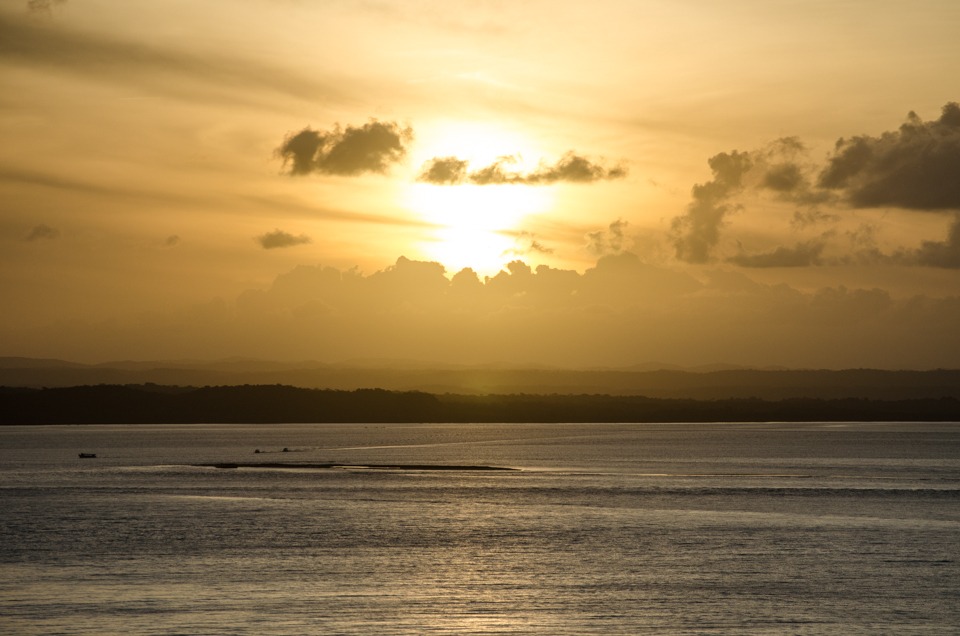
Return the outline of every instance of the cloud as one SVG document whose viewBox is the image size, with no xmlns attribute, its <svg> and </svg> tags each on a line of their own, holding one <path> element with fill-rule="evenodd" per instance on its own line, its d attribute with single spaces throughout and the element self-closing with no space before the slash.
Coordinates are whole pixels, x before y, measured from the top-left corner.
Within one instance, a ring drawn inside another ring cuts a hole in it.
<svg viewBox="0 0 960 636">
<path fill-rule="evenodd" d="M 55 239 L 60 236 L 60 231 L 45 224 L 39 224 L 30 231 L 25 240 L 32 242 L 34 241 Z"/>
<path fill-rule="evenodd" d="M 27 0 L 27 10 L 31 15 L 48 16 L 52 15 L 54 7 L 64 4 L 67 0 Z"/>
<path fill-rule="evenodd" d="M 626 240 L 624 231 L 628 224 L 625 220 L 619 219 L 610 224 L 608 229 L 592 232 L 586 234 L 587 244 L 588 251 L 595 255 L 600 256 L 611 254 L 616 254 L 624 250 L 626 246 Z"/>
<path fill-rule="evenodd" d="M 709 261 L 713 249 L 719 241 L 720 232 L 725 216 L 732 210 L 727 200 L 743 187 L 743 178 L 753 165 L 749 153 L 734 150 L 730 153 L 720 153 L 707 160 L 714 176 L 710 182 L 695 185 L 692 190 L 693 202 L 689 205 L 685 214 L 672 220 L 671 229 L 676 257 L 680 260 L 692 263 L 703 263 Z"/>
<path fill-rule="evenodd" d="M 521 231 L 515 238 L 513 247 L 503 252 L 502 256 L 522 256 L 536 253 L 541 254 L 552 254 L 554 250 L 548 247 L 538 240 L 535 235 L 529 232 Z"/>
<path fill-rule="evenodd" d="M 751 176 L 750 188 L 768 190 L 775 193 L 778 199 L 809 208 L 829 202 L 836 197 L 829 191 L 818 188 L 814 185 L 812 177 L 817 168 L 806 160 L 807 150 L 804 144 L 796 137 L 785 137 L 776 140 L 760 150 L 750 153 L 754 164 L 752 170 L 758 174 Z"/>
<path fill-rule="evenodd" d="M 11 183 L 73 191 L 82 193 L 108 195 L 116 195 L 118 190 L 98 185 L 74 180 L 55 175 L 16 168 L 0 164 L 0 180 Z"/>
<path fill-rule="evenodd" d="M 858 249 L 863 250 L 874 250 L 877 246 L 877 236 L 879 228 L 876 224 L 870 223 L 861 223 L 859 226 L 845 233 L 853 246 Z"/>
<path fill-rule="evenodd" d="M 425 163 L 417 179 L 418 181 L 437 185 L 450 185 L 462 183 L 466 180 L 468 162 L 452 157 L 445 157 L 435 158 Z"/>
<path fill-rule="evenodd" d="M 899 130 L 886 132 L 878 137 L 863 135 L 838 141 L 828 164 L 820 174 L 818 183 L 821 187 L 841 192 L 850 204 L 857 208 L 890 206 L 918 210 L 960 210 L 960 105 L 953 101 L 943 106 L 940 119 L 924 122 L 912 111 Z"/>
<path fill-rule="evenodd" d="M 278 336 L 267 343 L 248 337 L 242 340 L 251 356 L 263 351 L 289 350 L 291 356 L 317 355 L 330 360 L 364 357 L 430 360 L 461 363 L 502 362 L 568 365 L 617 365 L 665 358 L 683 363 L 721 360 L 741 364 L 790 364 L 794 366 L 936 366 L 949 361 L 960 341 L 954 325 L 960 311 L 960 298 L 896 300 L 882 290 L 830 288 L 804 293 L 784 285 L 762 285 L 735 271 L 718 272 L 704 283 L 682 273 L 645 265 L 630 251 L 600 258 L 595 266 L 582 273 L 513 261 L 495 276 L 484 278 L 466 269 L 446 280 L 441 265 L 400 259 L 394 266 L 370 275 L 338 271 L 328 267 L 302 267 L 277 279 L 272 288 L 248 292 L 238 304 L 238 330 L 241 324 L 270 324 Z M 213 342 L 230 337 L 237 330 L 221 329 Z"/>
<path fill-rule="evenodd" d="M 305 175 L 315 173 L 348 176 L 354 176 L 368 172 L 383 173 L 393 164 L 402 160 L 406 153 L 406 145 L 412 138 L 412 129 L 403 128 L 396 123 L 372 120 L 360 127 L 347 126 L 344 130 L 337 124 L 333 131 L 325 132 L 306 128 L 296 133 L 289 134 L 276 152 L 283 160 L 284 167 L 289 169 L 289 175 Z"/>
<path fill-rule="evenodd" d="M 392 216 L 367 213 L 344 209 L 339 210 L 317 205 L 313 202 L 307 203 L 290 197 L 254 195 L 242 195 L 242 199 L 263 209 L 272 214 L 277 213 L 288 214 L 295 213 L 305 218 L 313 220 L 321 219 L 401 227 L 432 229 L 437 229 L 436 225 L 420 220 L 398 216 Z"/>
<path fill-rule="evenodd" d="M 0 59 L 10 64 L 76 74 L 129 86 L 152 89 L 176 97 L 203 95 L 217 101 L 227 101 L 234 105 L 240 102 L 264 104 L 263 91 L 271 91 L 307 100 L 314 100 L 321 96 L 327 101 L 341 97 L 342 91 L 331 85 L 321 85 L 311 78 L 291 73 L 281 68 L 264 65 L 254 60 L 233 58 L 209 53 L 193 54 L 180 50 L 117 38 L 106 35 L 73 31 L 53 21 L 30 19 L 47 12 L 46 8 L 58 2 L 36 2 L 37 10 L 22 18 L 0 11 Z"/>
<path fill-rule="evenodd" d="M 806 159 L 807 149 L 797 137 L 785 137 L 776 140 L 757 150 L 720 153 L 707 160 L 713 172 L 713 180 L 695 185 L 692 190 L 693 199 L 685 213 L 672 219 L 670 232 L 677 260 L 701 264 L 712 260 L 728 218 L 731 213 L 746 210 L 746 205 L 763 205 L 765 210 L 777 211 L 783 209 L 783 203 L 797 206 L 790 221 L 791 230 L 798 231 L 822 225 L 835 225 L 842 221 L 841 215 L 821 210 L 822 205 L 840 201 L 836 192 L 819 186 L 814 177 L 822 169 Z M 757 254 L 739 253 L 726 261 L 748 267 L 772 267 L 822 264 L 821 254 L 827 244 L 822 235 L 816 239 L 800 242 L 793 247 L 782 246 L 769 253 Z"/>
<path fill-rule="evenodd" d="M 793 192 L 803 185 L 804 181 L 804 177 L 800 168 L 797 164 L 789 162 L 785 162 L 773 166 L 764 174 L 763 186 L 769 189 L 779 192 Z"/>
<path fill-rule="evenodd" d="M 569 151 L 552 166 L 544 166 L 528 176 L 527 180 L 532 183 L 554 183 L 559 181 L 575 183 L 589 183 L 597 181 L 624 178 L 627 173 L 626 169 L 622 164 L 607 168 L 571 151 Z"/>
<path fill-rule="evenodd" d="M 77 180 L 50 173 L 19 169 L 0 164 L 0 181 L 23 186 L 56 189 L 64 192 L 106 196 L 112 198 L 121 197 L 135 199 L 146 199 L 175 204 L 197 204 L 197 198 L 190 196 L 180 195 L 168 190 L 148 190 L 127 188 L 112 185 L 106 186 L 91 182 Z"/>
<path fill-rule="evenodd" d="M 402 256 L 397 259 L 395 264 L 371 275 L 366 279 L 367 291 L 377 303 L 398 304 L 408 307 L 412 304 L 429 303 L 445 293 L 449 283 L 445 275 L 445 267 L 437 262 L 413 260 Z"/>
<path fill-rule="evenodd" d="M 177 245 L 182 241 L 179 235 L 169 235 L 164 241 L 164 247 L 173 247 Z"/>
<path fill-rule="evenodd" d="M 481 277 L 466 269 L 448 279 L 441 264 L 400 259 L 393 267 L 371 274 L 319 265 L 297 267 L 263 288 L 247 290 L 237 298 L 126 321 L 114 320 L 100 324 L 71 322 L 5 332 L 8 339 L 62 355 L 119 357 L 136 345 L 140 357 L 224 357 L 234 355 L 271 359 L 340 361 L 364 359 L 420 360 L 443 364 L 509 363 L 585 367 L 618 367 L 654 359 L 689 365 L 721 361 L 752 366 L 926 368 L 955 366 L 960 344 L 960 296 L 896 298 L 883 290 L 836 287 L 803 292 L 783 284 L 761 285 L 738 270 L 703 270 L 704 280 L 644 263 L 632 252 L 604 256 L 583 273 L 541 266 L 532 269 L 516 260 L 494 277 Z"/>
<path fill-rule="evenodd" d="M 840 221 L 840 216 L 835 214 L 826 213 L 817 208 L 808 208 L 794 211 L 791 224 L 795 229 L 802 229 L 821 224 L 831 224 Z"/>
<path fill-rule="evenodd" d="M 769 252 L 754 254 L 748 254 L 742 253 L 728 259 L 732 263 L 745 267 L 754 268 L 789 267 L 801 267 L 812 266 L 821 264 L 821 254 L 825 246 L 822 240 L 818 239 L 799 243 L 792 247 L 780 246 Z"/>
<path fill-rule="evenodd" d="M 862 224 L 857 228 L 845 234 L 853 248 L 852 252 L 847 256 L 837 259 L 829 264 L 849 264 L 895 266 L 915 266 L 948 269 L 960 269 L 960 213 L 951 222 L 944 240 L 940 241 L 923 240 L 917 248 L 902 248 L 890 253 L 881 251 L 877 246 L 877 234 L 880 228 L 873 224 Z"/>
<path fill-rule="evenodd" d="M 920 265 L 934 267 L 954 269 L 960 269 L 960 214 L 953 221 L 948 231 L 947 238 L 943 241 L 924 241 L 912 256 L 912 260 Z"/>
<path fill-rule="evenodd" d="M 472 171 L 468 171 L 468 162 L 454 157 L 442 157 L 432 159 L 425 163 L 418 177 L 418 181 L 438 185 L 455 185 L 463 183 L 471 183 L 477 185 L 546 185 L 560 182 L 575 183 L 586 183 L 623 178 L 627 173 L 626 168 L 620 164 L 610 167 L 602 165 L 572 151 L 568 151 L 555 164 L 541 164 L 537 169 L 526 173 L 509 170 L 506 166 L 516 163 L 516 158 L 509 155 L 503 156 L 485 167 Z"/>
<path fill-rule="evenodd" d="M 304 234 L 296 236 L 276 228 L 273 232 L 266 233 L 260 236 L 256 237 L 256 239 L 264 249 L 286 248 L 298 245 L 307 244 L 311 242 L 311 238 Z"/>
<path fill-rule="evenodd" d="M 504 156 L 499 158 L 491 164 L 478 170 L 471 172 L 466 176 L 470 183 L 477 185 L 523 184 L 527 181 L 525 175 L 518 173 L 514 173 L 504 169 L 504 166 L 516 163 L 517 159 L 512 156 Z"/>
</svg>

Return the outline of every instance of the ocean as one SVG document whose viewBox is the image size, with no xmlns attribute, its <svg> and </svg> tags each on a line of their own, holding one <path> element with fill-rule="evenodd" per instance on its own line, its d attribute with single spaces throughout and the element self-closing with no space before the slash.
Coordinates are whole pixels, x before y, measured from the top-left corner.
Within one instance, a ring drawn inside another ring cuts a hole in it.
<svg viewBox="0 0 960 636">
<path fill-rule="evenodd" d="M 960 634 L 960 423 L 896 423 L 191 425 L 0 426 L 0 634 Z"/>
</svg>

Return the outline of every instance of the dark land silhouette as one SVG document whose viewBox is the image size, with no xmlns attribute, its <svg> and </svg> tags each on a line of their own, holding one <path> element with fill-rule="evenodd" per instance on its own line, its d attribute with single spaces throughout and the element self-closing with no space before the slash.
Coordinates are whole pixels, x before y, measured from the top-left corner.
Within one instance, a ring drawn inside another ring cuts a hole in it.
<svg viewBox="0 0 960 636">
<path fill-rule="evenodd" d="M 248 423 L 508 422 L 665 422 L 762 421 L 960 421 L 960 400 L 953 397 L 883 400 L 856 398 L 791 398 L 779 400 L 748 398 L 701 400 L 605 395 L 547 395 L 513 394 L 487 395 L 435 394 L 367 389 L 351 391 L 309 389 L 280 385 L 256 385 L 189 387 L 153 385 L 97 385 L 41 389 L 0 387 L 0 424 L 189 423 Z"/>
<path fill-rule="evenodd" d="M 0 357 L 0 386 L 33 387 L 63 387 L 104 384 L 143 384 L 207 386 L 280 384 L 303 388 L 350 390 L 374 387 L 395 391 L 416 391 L 438 394 L 486 395 L 493 394 L 599 394 L 704 400 L 742 398 L 777 400 L 795 398 L 902 400 L 950 397 L 960 399 L 960 369 L 888 370 L 864 369 L 822 370 L 752 369 L 719 365 L 693 368 L 675 368 L 654 363 L 619 369 L 557 369 L 490 365 L 476 366 L 443 366 L 405 362 L 375 361 L 333 365 L 312 361 L 282 362 L 242 359 L 211 361 L 120 361 L 91 365 L 58 360 Z"/>
</svg>

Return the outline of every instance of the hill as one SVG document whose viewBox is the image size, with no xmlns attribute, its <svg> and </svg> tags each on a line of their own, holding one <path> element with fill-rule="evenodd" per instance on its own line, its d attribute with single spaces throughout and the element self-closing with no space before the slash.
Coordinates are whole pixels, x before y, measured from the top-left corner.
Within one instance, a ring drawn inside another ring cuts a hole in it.
<svg viewBox="0 0 960 636">
<path fill-rule="evenodd" d="M 374 387 L 390 390 L 473 395 L 518 393 L 574 395 L 595 394 L 686 399 L 712 399 L 755 398 L 773 400 L 794 398 L 902 400 L 948 397 L 960 399 L 960 370 L 873 370 L 869 369 L 823 370 L 753 369 L 715 366 L 705 370 L 636 367 L 625 369 L 557 369 L 529 367 L 412 365 L 381 362 L 333 365 L 310 361 L 287 363 L 240 359 L 213 361 L 123 361 L 92 365 L 53 360 L 33 360 L 25 358 L 0 358 L 0 385 L 15 387 L 61 387 L 104 384 L 216 385 L 279 384 L 302 388 L 350 390 Z"/>
</svg>

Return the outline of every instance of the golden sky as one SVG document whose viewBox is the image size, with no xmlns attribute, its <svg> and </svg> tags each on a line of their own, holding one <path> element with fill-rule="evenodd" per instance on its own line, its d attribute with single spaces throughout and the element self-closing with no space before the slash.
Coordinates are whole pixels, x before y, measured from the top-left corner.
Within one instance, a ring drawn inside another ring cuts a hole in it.
<svg viewBox="0 0 960 636">
<path fill-rule="evenodd" d="M 799 367 L 957 367 L 960 354 L 960 4 L 947 0 L 889 1 L 630 0 L 500 2 L 247 0 L 234 1 L 3 0 L 0 7 L 0 354 L 94 361 L 117 359 L 251 357 L 335 362 L 373 359 L 573 366 L 622 366 L 653 361 L 690 365 L 713 363 Z"/>
</svg>

